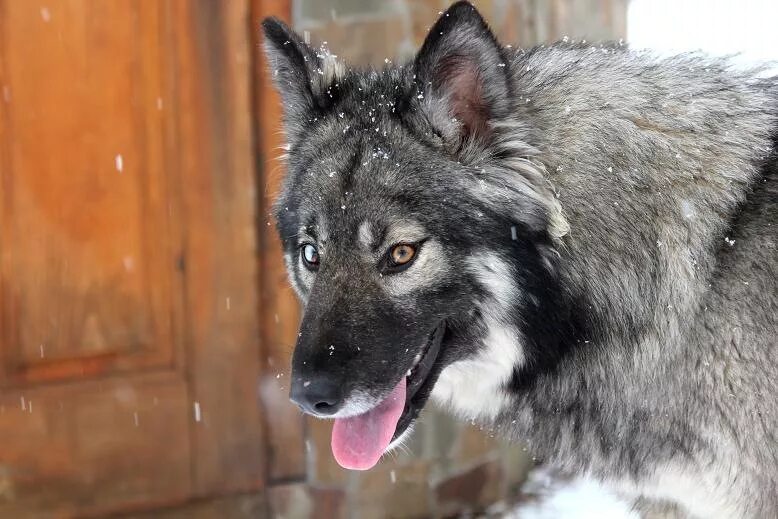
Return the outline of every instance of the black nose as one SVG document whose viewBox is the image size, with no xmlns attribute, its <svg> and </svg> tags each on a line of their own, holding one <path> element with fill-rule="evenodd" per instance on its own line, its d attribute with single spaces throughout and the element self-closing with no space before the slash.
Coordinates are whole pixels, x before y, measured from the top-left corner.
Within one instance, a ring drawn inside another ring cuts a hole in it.
<svg viewBox="0 0 778 519">
<path fill-rule="evenodd" d="M 331 379 L 327 377 L 318 376 L 307 379 L 303 378 L 295 382 L 291 390 L 291 400 L 299 406 L 304 411 L 311 414 L 328 416 L 336 413 L 342 405 L 342 395 L 341 386 Z"/>
</svg>

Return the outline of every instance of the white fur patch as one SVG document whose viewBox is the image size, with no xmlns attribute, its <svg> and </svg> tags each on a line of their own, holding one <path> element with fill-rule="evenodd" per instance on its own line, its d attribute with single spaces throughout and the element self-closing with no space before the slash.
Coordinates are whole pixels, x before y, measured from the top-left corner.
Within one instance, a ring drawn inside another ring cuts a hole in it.
<svg viewBox="0 0 778 519">
<path fill-rule="evenodd" d="M 344 404 L 336 414 L 325 417 L 330 419 L 341 418 L 346 418 L 356 416 L 363 414 L 377 406 L 381 401 L 368 395 L 367 393 L 359 391 L 354 391 L 346 400 Z"/>
<path fill-rule="evenodd" d="M 366 250 L 370 250 L 373 242 L 373 235 L 371 225 L 369 221 L 363 221 L 360 225 L 358 229 L 358 236 L 359 242 L 361 247 Z"/>
<path fill-rule="evenodd" d="M 299 275 L 299 281 L 303 286 L 298 287 L 296 282 L 297 278 L 293 276 L 290 276 L 293 286 L 300 297 L 304 300 L 306 299 L 306 292 L 310 290 L 316 275 L 303 265 L 302 255 L 298 253 L 293 255 L 287 255 L 286 258 L 287 269 L 295 269 L 288 272 L 298 271 Z"/>
<path fill-rule="evenodd" d="M 453 363 L 443 370 L 433 389 L 432 396 L 439 404 L 449 407 L 464 418 L 471 419 L 481 418 L 492 419 L 508 404 L 509 398 L 503 389 L 504 384 L 509 380 L 513 372 L 513 366 L 521 360 L 517 334 L 512 327 L 491 323 L 487 336 L 483 341 L 483 349 L 474 357 Z"/>
<path fill-rule="evenodd" d="M 474 255 L 467 261 L 467 269 L 474 274 L 477 279 L 492 297 L 492 301 L 486 301 L 486 309 L 492 311 L 484 313 L 500 321 L 512 322 L 508 314 L 517 294 L 517 289 L 513 280 L 513 275 L 509 264 L 493 252 Z"/>
<path fill-rule="evenodd" d="M 305 294 L 304 287 L 300 286 L 295 275 L 298 269 L 299 254 L 288 254 L 284 254 L 284 259 L 289 281 L 292 287 L 295 291 L 297 295 L 301 300 L 305 300 Z"/>
<path fill-rule="evenodd" d="M 468 262 L 468 267 L 491 296 L 483 304 L 485 334 L 480 351 L 470 358 L 454 362 L 443 370 L 432 392 L 432 397 L 440 404 L 450 407 L 457 413 L 468 419 L 482 418 L 493 419 L 507 405 L 509 398 L 503 388 L 513 374 L 515 368 L 523 364 L 524 358 L 516 328 L 511 325 L 508 313 L 516 292 L 509 265 L 495 253 L 477 255 Z"/>
</svg>

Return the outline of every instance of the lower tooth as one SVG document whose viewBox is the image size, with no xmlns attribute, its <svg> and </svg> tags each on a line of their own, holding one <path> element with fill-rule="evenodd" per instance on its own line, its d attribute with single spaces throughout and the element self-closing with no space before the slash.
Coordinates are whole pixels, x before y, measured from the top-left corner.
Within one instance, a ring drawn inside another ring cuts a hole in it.
<svg viewBox="0 0 778 519">
<path fill-rule="evenodd" d="M 410 377 L 412 373 L 412 371 L 413 370 L 409 369 L 406 374 L 407 377 Z"/>
</svg>

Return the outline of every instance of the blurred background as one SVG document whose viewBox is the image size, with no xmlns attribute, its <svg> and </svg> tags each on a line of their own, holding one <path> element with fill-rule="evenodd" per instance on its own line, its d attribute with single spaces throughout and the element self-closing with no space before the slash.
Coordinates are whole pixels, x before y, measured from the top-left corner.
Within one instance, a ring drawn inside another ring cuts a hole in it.
<svg viewBox="0 0 778 519">
<path fill-rule="evenodd" d="M 497 516 L 516 496 L 534 460 L 520 445 L 507 446 L 484 432 L 427 408 L 409 446 L 366 473 L 345 472 L 334 463 L 329 448 L 330 423 L 304 419 L 287 398 L 288 360 L 296 335 L 299 308 L 288 285 L 268 209 L 282 176 L 279 99 L 269 86 L 257 27 L 267 14 L 285 19 L 314 43 L 326 42 L 336 55 L 358 65 L 411 58 L 441 10 L 450 3 L 443 0 L 0 0 L 0 517 L 360 517 L 451 517 L 487 513 Z M 773 1 L 482 0 L 474 2 L 504 42 L 524 47 L 565 37 L 590 40 L 623 39 L 666 52 L 700 47 L 719 54 L 744 50 L 743 60 L 778 58 L 777 6 Z"/>
</svg>

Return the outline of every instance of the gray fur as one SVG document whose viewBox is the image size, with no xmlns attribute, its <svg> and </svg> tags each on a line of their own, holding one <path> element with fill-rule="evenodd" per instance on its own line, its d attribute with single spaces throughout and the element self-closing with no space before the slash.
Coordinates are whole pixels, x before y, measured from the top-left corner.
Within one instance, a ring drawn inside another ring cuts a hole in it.
<svg viewBox="0 0 778 519">
<path fill-rule="evenodd" d="M 432 397 L 519 440 L 528 441 L 539 458 L 568 471 L 592 476 L 631 496 L 677 502 L 692 517 L 778 517 L 778 345 L 778 79 L 758 77 L 760 71 L 737 72 L 724 60 L 686 54 L 664 59 L 616 45 L 557 44 L 512 52 L 498 45 L 473 7 L 460 1 L 442 16 L 413 64 L 376 71 L 339 68 L 325 82 L 312 66 L 302 67 L 284 39 L 310 60 L 321 59 L 278 21 L 265 21 L 268 54 L 284 99 L 290 143 L 289 173 L 276 210 L 292 282 L 307 304 L 292 374 L 301 381 L 312 369 L 338 378 L 347 393 L 378 402 L 410 367 L 435 325 L 445 318 L 448 328 L 436 366 Z M 375 266 L 383 251 L 365 252 L 366 235 L 379 243 L 382 229 L 401 227 L 406 221 L 432 243 L 406 271 L 385 276 Z M 322 265 L 317 273 L 305 272 L 298 258 L 303 228 L 318 234 Z"/>
</svg>

